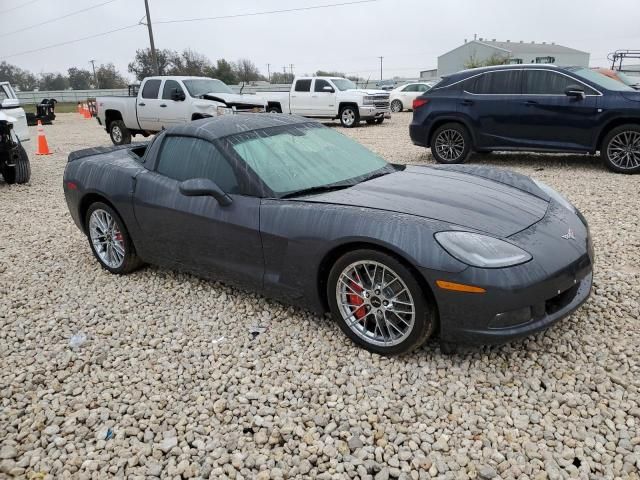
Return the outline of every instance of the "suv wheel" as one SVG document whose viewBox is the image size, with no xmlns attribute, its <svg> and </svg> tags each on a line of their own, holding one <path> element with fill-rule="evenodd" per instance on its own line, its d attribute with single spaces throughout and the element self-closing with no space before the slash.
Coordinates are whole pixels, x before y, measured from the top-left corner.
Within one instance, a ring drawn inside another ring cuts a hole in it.
<svg viewBox="0 0 640 480">
<path fill-rule="evenodd" d="M 431 151 L 433 156 L 438 163 L 450 164 L 463 163 L 471 152 L 471 138 L 466 128 L 462 125 L 458 123 L 447 123 L 437 128 L 431 140 Z"/>
<path fill-rule="evenodd" d="M 627 124 L 615 128 L 608 133 L 604 139 L 601 149 L 601 155 L 607 167 L 611 170 L 620 173 L 636 173 L 640 172 L 640 126 L 633 124 Z"/>
</svg>

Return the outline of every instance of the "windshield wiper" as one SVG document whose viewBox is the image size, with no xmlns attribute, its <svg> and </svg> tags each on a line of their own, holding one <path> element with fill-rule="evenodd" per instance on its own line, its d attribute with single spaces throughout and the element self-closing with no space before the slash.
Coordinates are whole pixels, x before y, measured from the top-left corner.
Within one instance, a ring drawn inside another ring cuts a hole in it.
<svg viewBox="0 0 640 480">
<path fill-rule="evenodd" d="M 310 195 L 318 193 L 323 193 L 343 189 L 351 187 L 355 184 L 352 183 L 348 183 L 344 184 L 337 184 L 320 186 L 312 187 L 288 193 L 278 198 L 292 198 L 294 197 Z"/>
</svg>

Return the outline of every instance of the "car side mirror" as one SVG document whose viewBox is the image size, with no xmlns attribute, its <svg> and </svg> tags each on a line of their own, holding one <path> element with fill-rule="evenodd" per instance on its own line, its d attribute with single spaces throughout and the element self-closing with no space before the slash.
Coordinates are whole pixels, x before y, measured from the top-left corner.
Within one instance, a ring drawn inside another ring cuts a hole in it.
<svg viewBox="0 0 640 480">
<path fill-rule="evenodd" d="M 1 104 L 1 108 L 9 109 L 10 108 L 16 108 L 20 106 L 20 100 L 18 99 L 6 98 L 2 100 Z"/>
<path fill-rule="evenodd" d="M 323 92 L 334 93 L 335 91 L 332 86 L 327 85 L 322 88 Z"/>
<path fill-rule="evenodd" d="M 583 99 L 585 98 L 585 93 L 583 88 L 577 85 L 569 85 L 565 90 L 565 95 L 576 98 Z"/>
<path fill-rule="evenodd" d="M 173 88 L 175 89 L 172 89 L 171 98 L 172 100 L 177 101 L 184 101 L 185 99 L 186 98 L 184 93 L 180 91 L 179 92 L 177 88 Z"/>
<path fill-rule="evenodd" d="M 196 178 L 183 181 L 179 185 L 179 189 L 182 194 L 186 196 L 210 196 L 215 198 L 221 206 L 228 206 L 232 204 L 232 200 L 230 196 L 225 193 L 215 182 L 209 179 L 201 178 Z"/>
</svg>

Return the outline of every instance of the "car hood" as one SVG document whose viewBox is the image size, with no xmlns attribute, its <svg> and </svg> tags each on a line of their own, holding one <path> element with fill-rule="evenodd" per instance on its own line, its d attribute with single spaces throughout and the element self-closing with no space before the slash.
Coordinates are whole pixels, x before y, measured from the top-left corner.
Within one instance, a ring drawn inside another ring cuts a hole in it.
<svg viewBox="0 0 640 480">
<path fill-rule="evenodd" d="M 484 168 L 477 169 L 444 168 L 409 166 L 404 170 L 364 182 L 347 189 L 320 194 L 300 200 L 378 209 L 407 214 L 446 222 L 501 237 L 508 237 L 529 227 L 543 218 L 549 205 L 544 193 L 527 177 L 509 172 Z"/>
<path fill-rule="evenodd" d="M 640 91 L 623 91 L 625 92 L 620 92 L 622 96 L 628 100 L 639 102 L 640 102 Z"/>
<path fill-rule="evenodd" d="M 221 101 L 224 103 L 236 105 L 238 104 L 255 105 L 264 105 L 264 99 L 261 98 L 255 95 L 245 95 L 230 93 L 209 93 L 202 96 L 206 100 Z"/>
</svg>

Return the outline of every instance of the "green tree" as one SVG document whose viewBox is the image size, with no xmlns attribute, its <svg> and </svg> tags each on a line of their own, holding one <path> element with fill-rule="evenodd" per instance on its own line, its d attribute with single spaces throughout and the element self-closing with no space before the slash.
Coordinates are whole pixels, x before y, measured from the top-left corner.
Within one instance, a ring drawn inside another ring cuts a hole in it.
<svg viewBox="0 0 640 480">
<path fill-rule="evenodd" d="M 509 56 L 500 55 L 495 53 L 488 58 L 484 60 L 479 60 L 474 53 L 471 55 L 464 64 L 464 69 L 476 68 L 488 66 L 500 65 L 509 64 Z"/>
<path fill-rule="evenodd" d="M 94 81 L 92 73 L 87 70 L 83 69 L 79 69 L 74 67 L 68 69 L 67 73 L 68 73 L 69 84 L 72 89 L 81 90 L 89 89 Z"/>
<path fill-rule="evenodd" d="M 271 83 L 274 84 L 289 84 L 293 83 L 293 80 L 294 76 L 289 73 L 285 73 L 275 72 L 271 74 Z"/>
<path fill-rule="evenodd" d="M 237 79 L 241 82 L 247 83 L 253 81 L 262 80 L 266 79 L 260 73 L 257 67 L 251 60 L 244 58 L 237 60 L 235 67 L 235 72 Z"/>
<path fill-rule="evenodd" d="M 218 79 L 229 85 L 233 85 L 238 83 L 238 78 L 234 70 L 234 67 L 231 63 L 224 59 L 220 59 L 216 61 L 216 65 L 209 70 L 205 72 L 207 76 Z"/>
<path fill-rule="evenodd" d="M 60 73 L 43 73 L 40 77 L 39 85 L 39 89 L 44 91 L 55 90 L 66 90 L 69 86 L 69 79 L 65 76 Z"/>
<path fill-rule="evenodd" d="M 137 49 L 134 61 L 128 64 L 128 71 L 134 74 L 138 80 L 142 80 L 146 77 L 156 75 L 155 69 L 153 63 L 150 49 Z M 168 49 L 156 50 L 160 76 L 161 75 L 167 75 L 170 70 L 174 67 L 178 56 L 177 52 Z"/>
<path fill-rule="evenodd" d="M 199 53 L 189 49 L 187 49 L 178 55 L 174 55 L 172 61 L 172 65 L 167 67 L 167 74 L 173 75 L 196 76 L 209 76 L 206 74 L 210 73 L 213 67 L 209 59 L 205 56 Z"/>
<path fill-rule="evenodd" d="M 116 69 L 114 63 L 109 63 L 107 64 L 101 64 L 96 70 L 96 75 L 99 86 L 103 89 L 114 89 L 127 87 L 127 81 Z"/>
<path fill-rule="evenodd" d="M 19 90 L 26 91 L 34 90 L 38 85 L 38 80 L 35 75 L 30 72 L 23 70 L 16 66 L 3 61 L 4 62 L 0 62 L 0 81 L 7 81 L 11 83 L 13 87 Z"/>
</svg>

